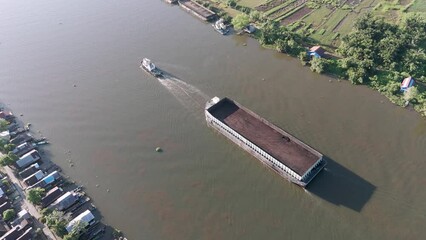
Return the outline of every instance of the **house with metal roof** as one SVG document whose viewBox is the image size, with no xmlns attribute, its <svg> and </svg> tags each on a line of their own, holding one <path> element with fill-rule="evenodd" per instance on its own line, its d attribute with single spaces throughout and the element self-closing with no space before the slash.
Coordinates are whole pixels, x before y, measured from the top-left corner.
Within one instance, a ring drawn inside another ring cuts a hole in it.
<svg viewBox="0 0 426 240">
<path fill-rule="evenodd" d="M 400 90 L 403 92 L 407 91 L 409 88 L 415 85 L 415 80 L 411 76 L 406 78 L 401 82 L 401 85 Z"/>
<path fill-rule="evenodd" d="M 325 53 L 325 49 L 324 49 L 320 46 L 314 46 L 310 48 L 308 52 L 309 56 L 312 57 L 320 58 L 324 57 Z"/>
<path fill-rule="evenodd" d="M 17 146 L 12 152 L 13 153 L 17 156 L 20 157 L 29 152 L 30 151 L 34 150 L 36 148 L 33 145 L 27 142 L 26 142 Z"/>
<path fill-rule="evenodd" d="M 34 149 L 34 150 L 31 151 L 23 155 L 20 159 L 15 162 L 15 165 L 20 169 L 25 168 L 34 163 L 42 159 L 38 151 Z"/>
<path fill-rule="evenodd" d="M 28 133 L 22 133 L 16 136 L 12 139 L 11 138 L 10 143 L 17 145 L 19 145 L 23 143 L 32 141 L 33 139 L 32 135 Z"/>
<path fill-rule="evenodd" d="M 70 192 L 67 192 L 60 197 L 53 203 L 52 204 L 52 208 L 54 208 L 60 211 L 63 211 L 69 208 L 76 203 L 80 199 L 81 195 L 74 192 L 68 191 Z"/>
<path fill-rule="evenodd" d="M 26 178 L 38 171 L 40 167 L 38 163 L 35 163 L 31 165 L 25 169 L 20 172 L 19 171 L 19 176 L 22 178 Z"/>
<path fill-rule="evenodd" d="M 55 187 L 46 193 L 46 195 L 42 198 L 41 203 L 41 205 L 43 208 L 46 207 L 52 203 L 56 200 L 62 195 L 63 195 L 63 191 L 62 188 L 56 187 Z"/>
<path fill-rule="evenodd" d="M 61 176 L 58 171 L 54 171 L 46 176 L 38 182 L 31 186 L 26 189 L 30 189 L 39 187 L 44 188 L 48 187 L 52 185 L 61 178 Z"/>
<path fill-rule="evenodd" d="M 23 180 L 24 182 L 27 186 L 31 186 L 36 183 L 40 180 L 45 176 L 45 173 L 43 171 L 39 170 L 33 174 L 29 176 Z"/>
</svg>

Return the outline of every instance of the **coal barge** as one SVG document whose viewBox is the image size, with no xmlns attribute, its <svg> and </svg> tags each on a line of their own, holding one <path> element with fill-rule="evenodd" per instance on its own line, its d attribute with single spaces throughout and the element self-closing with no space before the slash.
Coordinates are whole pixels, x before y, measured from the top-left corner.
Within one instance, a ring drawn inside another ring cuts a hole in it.
<svg viewBox="0 0 426 240">
<path fill-rule="evenodd" d="M 288 133 L 232 100 L 228 98 L 222 98 L 215 97 L 206 103 L 205 112 L 206 120 L 209 127 L 212 127 L 252 155 L 286 179 L 302 187 L 306 187 L 311 181 L 324 167 L 327 163 L 322 154 Z"/>
</svg>

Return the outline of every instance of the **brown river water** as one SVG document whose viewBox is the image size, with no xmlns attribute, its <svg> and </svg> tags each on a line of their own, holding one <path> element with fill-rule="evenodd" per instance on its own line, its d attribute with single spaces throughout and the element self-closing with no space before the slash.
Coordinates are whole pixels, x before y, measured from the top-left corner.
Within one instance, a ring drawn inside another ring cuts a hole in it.
<svg viewBox="0 0 426 240">
<path fill-rule="evenodd" d="M 158 0 L 26 1 L 0 0 L 0 100 L 49 139 L 53 144 L 46 148 L 49 157 L 63 168 L 64 173 L 85 186 L 88 193 L 102 213 L 105 222 L 124 231 L 130 239 L 410 239 L 423 239 L 426 234 L 426 122 L 414 112 L 393 105 L 379 94 L 363 86 L 355 86 L 313 73 L 296 59 L 261 48 L 255 40 L 241 36 L 222 36 L 204 23 L 179 8 Z M 326 169 L 304 190 L 284 180 L 232 143 L 206 126 L 203 114 L 203 101 L 216 95 L 230 97 L 304 141 L 327 156 L 329 163 Z M 145 55 L 173 77 L 161 82 L 138 69 L 139 63 Z M 158 145 L 164 149 L 163 153 L 154 152 Z M 68 166 L 71 159 L 75 167 Z"/>
</svg>

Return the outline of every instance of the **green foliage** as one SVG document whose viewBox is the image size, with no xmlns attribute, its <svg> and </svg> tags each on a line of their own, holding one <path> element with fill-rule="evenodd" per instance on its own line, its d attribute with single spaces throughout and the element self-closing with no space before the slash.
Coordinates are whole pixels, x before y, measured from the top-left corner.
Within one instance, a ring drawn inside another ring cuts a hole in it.
<svg viewBox="0 0 426 240">
<path fill-rule="evenodd" d="M 67 235 L 69 239 L 78 239 L 80 235 L 84 234 L 87 230 L 87 228 L 85 228 L 89 225 L 87 223 L 82 221 L 79 221 L 75 223 L 70 233 Z"/>
<path fill-rule="evenodd" d="M 16 146 L 13 144 L 9 143 L 9 144 L 4 145 L 4 150 L 5 152 L 9 152 L 15 149 Z"/>
<path fill-rule="evenodd" d="M 240 30 L 247 26 L 250 22 L 249 15 L 242 13 L 243 14 L 239 14 L 232 19 L 232 23 L 235 29 Z"/>
<path fill-rule="evenodd" d="M 76 236 L 68 234 L 69 235 L 65 235 L 63 238 L 63 240 L 78 240 L 79 238 L 80 237 Z"/>
<path fill-rule="evenodd" d="M 416 86 L 413 86 L 409 88 L 404 92 L 404 100 L 409 101 L 413 101 L 413 100 L 418 98 L 419 94 L 419 92 Z"/>
<path fill-rule="evenodd" d="M 49 208 L 45 208 L 43 209 L 42 209 L 40 213 L 43 215 L 41 216 L 46 216 L 51 214 L 51 213 L 54 211 Z"/>
<path fill-rule="evenodd" d="M 426 42 L 426 20 L 417 15 L 406 18 L 401 27 L 387 23 L 381 18 L 376 17 L 371 14 L 366 14 L 355 23 L 354 29 L 351 33 L 344 37 L 341 45 L 338 50 L 345 58 L 351 58 L 369 75 L 373 69 L 383 69 L 393 71 L 407 72 L 412 76 L 416 78 L 424 76 L 426 71 L 426 55 L 421 43 Z"/>
<path fill-rule="evenodd" d="M 248 7 L 239 5 L 238 3 L 237 5 L 237 1 L 233 0 L 229 0 L 227 3 L 228 6 L 241 12 L 248 14 L 252 11 L 252 9 Z"/>
<path fill-rule="evenodd" d="M 63 236 L 67 234 L 66 228 L 65 228 L 67 224 L 69 221 L 69 216 L 65 215 L 63 214 L 65 213 L 55 210 L 54 211 L 49 214 L 50 215 L 45 216 L 46 221 L 46 225 L 54 231 L 58 236 L 62 238 Z"/>
<path fill-rule="evenodd" d="M 41 202 L 41 200 L 44 195 L 45 189 L 41 188 L 33 188 L 28 191 L 28 201 L 32 203 L 33 204 L 39 205 Z"/>
<path fill-rule="evenodd" d="M 311 60 L 311 64 L 310 68 L 313 72 L 322 73 L 324 72 L 326 67 L 326 63 L 324 59 L 323 58 L 319 58 L 315 57 Z"/>
<path fill-rule="evenodd" d="M 15 163 L 15 161 L 19 159 L 16 155 L 10 152 L 9 153 L 5 155 L 0 158 L 0 166 L 6 166 L 11 165 Z"/>
<path fill-rule="evenodd" d="M 254 10 L 250 12 L 249 16 L 250 22 L 261 22 L 265 21 L 265 17 L 264 16 L 261 12 Z"/>
<path fill-rule="evenodd" d="M 7 222 L 15 218 L 16 214 L 14 209 L 8 209 L 4 211 L 3 214 L 3 220 Z"/>
<path fill-rule="evenodd" d="M 309 56 L 306 51 L 301 51 L 298 56 L 300 61 L 301 61 L 302 65 L 306 65 L 307 64 L 309 60 Z"/>
<path fill-rule="evenodd" d="M 10 123 L 7 121 L 3 119 L 0 119 L 0 132 L 6 131 L 8 126 Z"/>
</svg>

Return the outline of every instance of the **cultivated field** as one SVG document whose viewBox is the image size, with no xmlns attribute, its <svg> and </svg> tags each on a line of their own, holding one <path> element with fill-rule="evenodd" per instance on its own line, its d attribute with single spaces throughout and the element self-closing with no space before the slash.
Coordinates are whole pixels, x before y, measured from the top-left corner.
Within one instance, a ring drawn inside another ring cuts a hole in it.
<svg viewBox="0 0 426 240">
<path fill-rule="evenodd" d="M 394 23 L 400 22 L 405 15 L 416 13 L 426 16 L 426 0 L 237 0 L 238 5 L 249 7 L 261 12 L 269 18 L 277 21 L 293 30 L 302 32 L 309 36 L 312 40 L 332 48 L 339 45 L 341 37 L 345 35 L 351 31 L 353 24 L 360 14 L 370 11 L 379 16 L 383 16 L 387 20 Z"/>
</svg>

